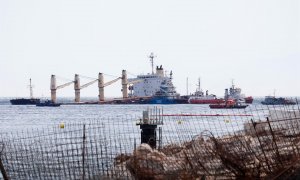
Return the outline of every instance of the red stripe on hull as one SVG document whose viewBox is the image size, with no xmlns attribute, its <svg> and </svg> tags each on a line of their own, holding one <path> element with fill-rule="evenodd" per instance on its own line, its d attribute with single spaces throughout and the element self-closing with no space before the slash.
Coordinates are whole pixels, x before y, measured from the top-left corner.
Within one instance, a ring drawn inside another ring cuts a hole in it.
<svg viewBox="0 0 300 180">
<path fill-rule="evenodd" d="M 226 100 L 220 99 L 212 99 L 208 100 L 194 99 L 190 99 L 189 102 L 191 104 L 218 104 L 226 102 L 224 101 Z"/>
</svg>

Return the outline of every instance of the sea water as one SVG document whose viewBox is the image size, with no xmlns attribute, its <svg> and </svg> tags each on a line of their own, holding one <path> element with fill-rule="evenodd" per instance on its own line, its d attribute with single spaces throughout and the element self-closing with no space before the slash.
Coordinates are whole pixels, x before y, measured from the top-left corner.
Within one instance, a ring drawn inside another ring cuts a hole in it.
<svg viewBox="0 0 300 180">
<path fill-rule="evenodd" d="M 108 118 L 112 118 L 116 121 L 132 120 L 133 124 L 141 117 L 144 110 L 150 109 L 156 107 L 163 109 L 163 114 L 192 114 L 196 115 L 203 114 L 244 114 L 251 113 L 254 107 L 257 108 L 258 102 L 254 102 L 254 105 L 251 105 L 245 109 L 241 110 L 210 110 L 209 105 L 205 104 L 204 105 L 196 104 L 185 104 L 163 105 L 136 105 L 132 104 L 116 105 L 62 105 L 59 107 L 38 107 L 34 105 L 11 105 L 9 102 L 9 98 L 0 98 L 0 132 L 12 132 L 30 129 L 40 129 L 51 126 L 57 126 L 61 123 L 67 124 L 71 123 L 88 122 L 92 120 L 96 120 Z M 68 102 L 72 101 L 72 98 L 67 98 L 63 99 L 60 99 L 60 102 Z M 214 120 L 213 117 L 200 117 L 194 119 L 199 119 Z M 178 124 L 178 118 L 173 118 Z M 263 106 L 258 108 L 262 108 Z"/>
</svg>

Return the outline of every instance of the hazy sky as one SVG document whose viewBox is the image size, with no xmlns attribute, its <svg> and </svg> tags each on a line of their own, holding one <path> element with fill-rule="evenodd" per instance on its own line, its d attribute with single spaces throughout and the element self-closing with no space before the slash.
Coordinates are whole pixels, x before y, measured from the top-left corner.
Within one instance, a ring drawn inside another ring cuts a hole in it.
<svg viewBox="0 0 300 180">
<path fill-rule="evenodd" d="M 29 90 L 27 86 L 31 77 L 35 86 L 34 96 L 50 96 L 50 78 L 51 74 L 59 75 L 58 83 L 68 82 L 62 78 L 73 79 L 75 73 L 90 77 L 97 77 L 98 71 L 111 75 L 120 76 L 123 68 L 135 75 L 151 72 L 151 66 L 147 56 L 152 52 L 156 53 L 155 65 L 162 65 L 168 71 L 172 70 L 174 75 L 174 82 L 178 92 L 182 94 L 186 94 L 186 78 L 189 77 L 189 87 L 190 93 L 196 89 L 197 78 L 201 77 L 203 89 L 208 89 L 212 93 L 222 96 L 225 88 L 230 86 L 232 78 L 246 95 L 261 96 L 273 94 L 275 88 L 277 96 L 300 96 L 300 2 L 296 0 L 196 0 L 153 0 L 149 1 L 135 0 L 55 0 L 49 1 L 35 0 L 0 0 L 0 96 L 29 96 Z M 105 89 L 105 96 L 121 96 L 121 81 Z M 97 96 L 97 84 L 80 91 L 82 96 Z M 73 85 L 58 91 L 58 96 L 74 96 Z M 114 76 L 105 76 L 105 81 L 112 80 Z M 82 84 L 91 80 L 81 78 Z"/>
</svg>

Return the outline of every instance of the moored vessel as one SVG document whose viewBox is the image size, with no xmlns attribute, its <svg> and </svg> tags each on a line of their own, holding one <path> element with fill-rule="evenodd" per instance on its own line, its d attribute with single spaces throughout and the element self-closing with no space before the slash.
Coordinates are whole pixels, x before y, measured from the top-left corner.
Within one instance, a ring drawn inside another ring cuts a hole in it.
<svg viewBox="0 0 300 180">
<path fill-rule="evenodd" d="M 54 103 L 54 102 L 50 100 L 45 100 L 47 101 L 41 102 L 36 104 L 36 106 L 41 107 L 46 107 L 44 106 L 53 107 L 57 107 L 61 105 L 60 103 Z"/>
<path fill-rule="evenodd" d="M 198 80 L 197 88 L 194 94 L 193 94 L 189 97 L 188 102 L 191 104 L 218 104 L 223 103 L 226 101 L 223 99 L 217 98 L 216 95 L 212 94 L 209 95 L 208 91 L 207 89 L 205 95 L 201 88 L 201 86 L 200 77 Z"/>
<path fill-rule="evenodd" d="M 230 100 L 226 100 L 225 103 L 217 104 L 211 104 L 208 106 L 212 109 L 243 109 L 247 107 L 248 107 L 248 105 L 234 100 L 232 99 L 228 99 Z"/>
<path fill-rule="evenodd" d="M 143 101 L 136 101 L 132 103 L 140 104 L 169 104 L 188 103 L 187 99 L 181 98 L 179 93 L 177 93 L 172 81 L 173 75 L 172 70 L 168 75 L 163 69 L 162 65 L 157 66 L 154 73 L 154 56 L 152 52 L 149 57 L 152 67 L 152 72 L 145 75 L 139 75 L 135 78 L 128 79 L 128 84 L 130 84 L 129 88 L 130 92 L 129 94 L 129 98 L 138 98 L 149 97 Z"/>
<path fill-rule="evenodd" d="M 227 99 L 225 98 L 232 99 L 239 101 L 244 101 L 245 103 L 252 104 L 253 100 L 253 97 L 251 96 L 246 96 L 240 92 L 242 91 L 241 88 L 239 88 L 235 87 L 234 83 L 232 81 L 232 85 L 229 89 L 229 92 L 228 90 L 228 89 L 226 89 L 224 90 L 228 92 L 227 95 L 225 92 L 225 96 L 228 96 L 223 98 Z"/>
<path fill-rule="evenodd" d="M 31 83 L 31 78 L 30 80 L 30 86 L 29 84 L 30 92 L 30 98 L 21 98 L 11 99 L 10 102 L 12 105 L 37 105 L 35 104 L 40 103 L 40 99 L 36 98 L 33 97 L 33 87 Z"/>
<path fill-rule="evenodd" d="M 297 103 L 292 100 L 286 98 L 280 97 L 276 98 L 278 97 L 272 96 L 266 96 L 264 100 L 265 101 L 260 102 L 264 105 L 294 105 Z"/>
</svg>

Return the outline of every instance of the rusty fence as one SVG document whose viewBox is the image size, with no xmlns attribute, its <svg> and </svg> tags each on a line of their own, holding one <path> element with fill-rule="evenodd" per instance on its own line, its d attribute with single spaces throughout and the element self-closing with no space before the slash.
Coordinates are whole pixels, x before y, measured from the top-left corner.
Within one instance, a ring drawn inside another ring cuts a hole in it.
<svg viewBox="0 0 300 180">
<path fill-rule="evenodd" d="M 300 112 L 298 104 L 290 106 L 251 106 L 242 110 L 228 110 L 208 112 L 201 114 L 179 114 L 163 113 L 155 114 L 155 118 L 159 118 L 162 122 L 155 131 L 160 131 L 155 137 L 155 141 L 159 141 L 159 146 L 154 148 L 147 144 L 141 144 L 141 130 L 138 124 L 143 121 L 143 117 L 114 117 L 89 120 L 79 123 L 54 125 L 47 128 L 26 130 L 21 132 L 0 134 L 0 168 L 3 179 L 172 179 L 199 179 L 203 178 L 214 179 L 257 178 L 269 179 L 294 178 L 300 178 Z M 151 112 L 149 120 L 153 119 Z"/>
</svg>

